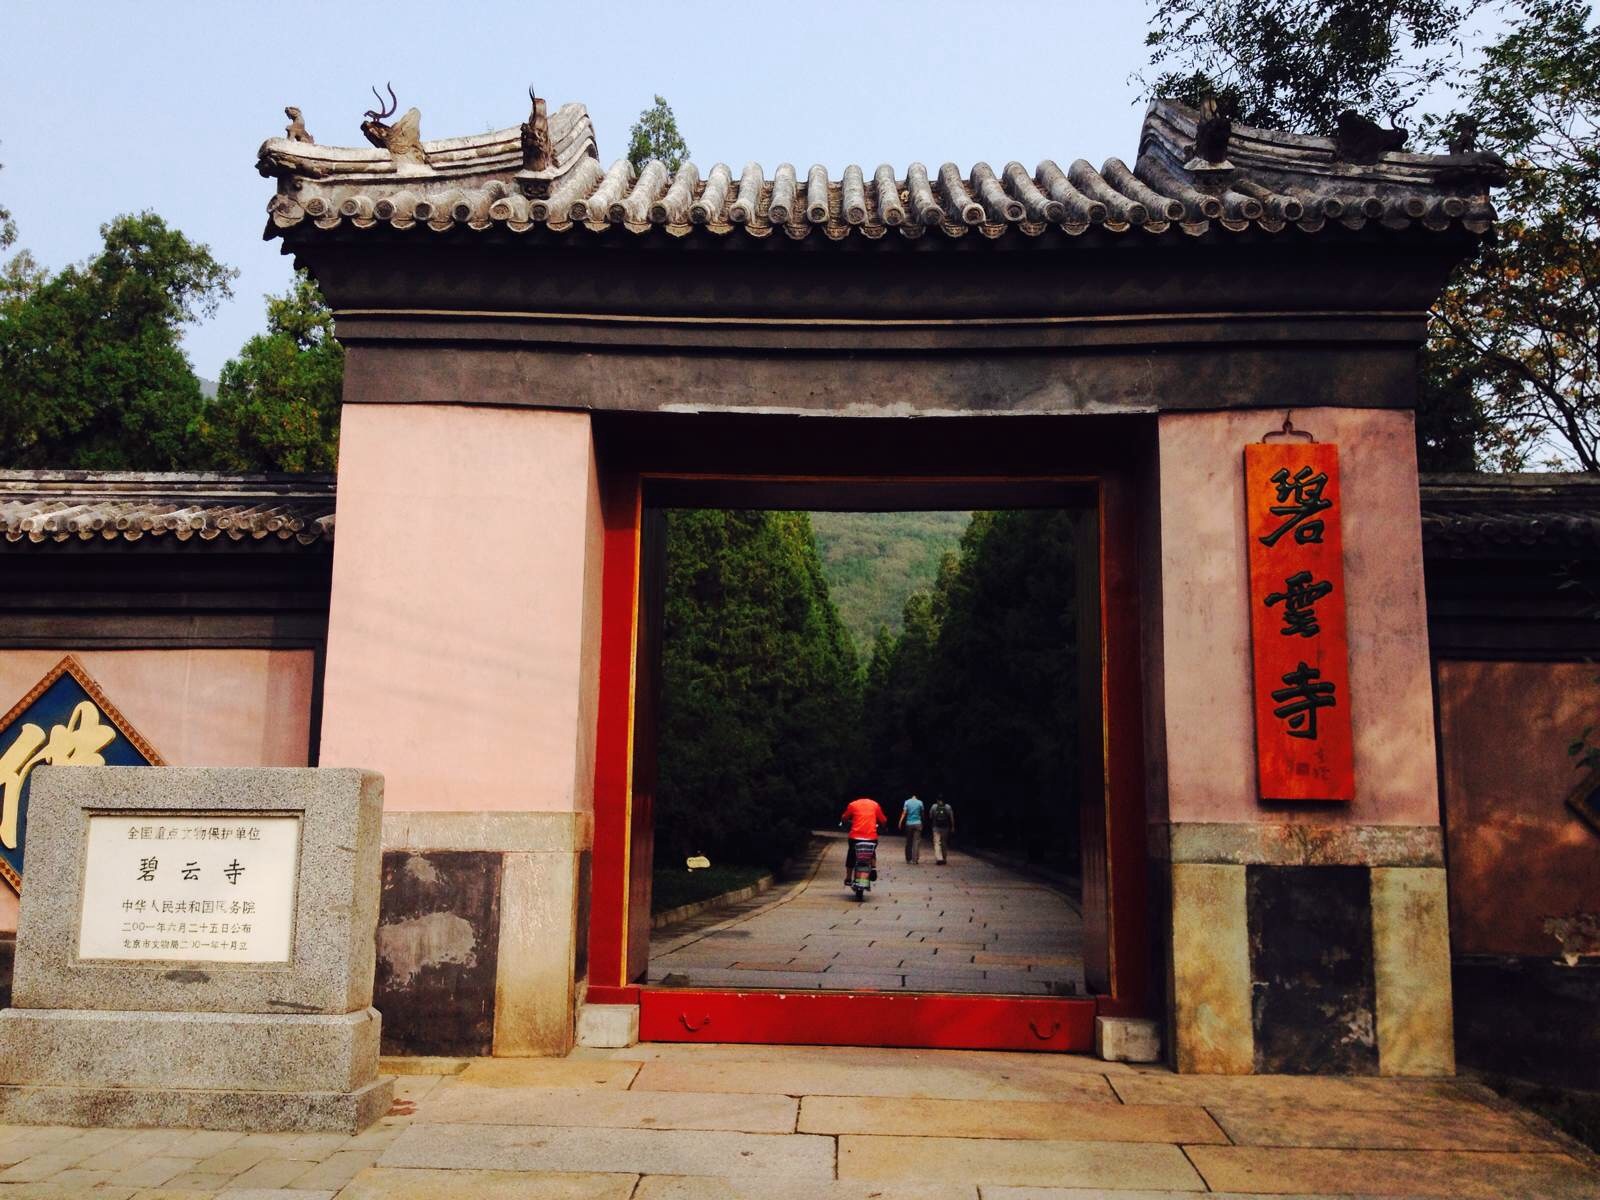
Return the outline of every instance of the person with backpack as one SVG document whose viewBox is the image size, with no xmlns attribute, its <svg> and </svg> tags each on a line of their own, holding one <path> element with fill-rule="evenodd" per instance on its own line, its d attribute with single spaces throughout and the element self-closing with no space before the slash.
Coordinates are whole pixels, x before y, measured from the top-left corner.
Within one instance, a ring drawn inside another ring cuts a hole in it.
<svg viewBox="0 0 1600 1200">
<path fill-rule="evenodd" d="M 955 828 L 955 821 L 953 809 L 941 796 L 936 799 L 929 811 L 929 816 L 932 826 L 933 848 L 936 865 L 945 865 L 949 838 Z"/>
</svg>

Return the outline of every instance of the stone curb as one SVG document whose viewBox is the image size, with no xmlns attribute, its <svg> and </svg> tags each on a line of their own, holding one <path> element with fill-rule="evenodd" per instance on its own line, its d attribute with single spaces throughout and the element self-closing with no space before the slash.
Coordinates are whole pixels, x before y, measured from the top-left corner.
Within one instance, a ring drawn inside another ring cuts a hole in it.
<svg viewBox="0 0 1600 1200">
<path fill-rule="evenodd" d="M 720 906 L 736 903 L 752 898 L 770 889 L 776 881 L 773 874 L 769 873 L 753 884 L 699 901 L 677 907 L 652 915 L 650 927 L 654 930 L 683 921 Z"/>
</svg>

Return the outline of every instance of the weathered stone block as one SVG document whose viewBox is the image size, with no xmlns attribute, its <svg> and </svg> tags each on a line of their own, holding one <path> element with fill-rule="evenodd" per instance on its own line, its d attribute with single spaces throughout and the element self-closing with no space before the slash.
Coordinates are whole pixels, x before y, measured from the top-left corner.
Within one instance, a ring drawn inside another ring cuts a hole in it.
<svg viewBox="0 0 1600 1200">
<path fill-rule="evenodd" d="M 386 874 L 380 939 L 379 996 L 398 997 L 397 1012 L 425 1010 L 402 1027 L 392 1029 L 386 1015 L 385 1044 L 389 1052 L 487 1054 L 521 1056 L 565 1054 L 573 1045 L 575 981 L 585 973 L 590 814 L 565 812 L 389 812 L 384 819 Z M 428 866 L 454 877 L 438 888 L 414 876 Z M 462 883 L 473 859 L 482 860 L 481 875 L 474 886 Z M 414 964 L 419 968 L 411 984 L 396 983 Z M 424 958 L 409 956 L 413 930 Z M 419 917 L 428 925 L 406 925 Z"/>
<path fill-rule="evenodd" d="M 45 767 L 33 775 L 29 815 L 28 879 L 22 897 L 12 1003 L 20 1008 L 343 1014 L 367 1009 L 372 1003 L 381 832 L 382 778 L 376 774 L 353 769 L 105 767 Z M 162 961 L 84 962 L 77 955 L 85 844 L 90 818 L 99 813 L 124 815 L 164 811 L 300 815 L 301 825 L 292 951 L 285 964 L 208 964 L 189 970 Z"/>
<path fill-rule="evenodd" d="M 1369 872 L 1362 866 L 1285 866 L 1251 865 L 1246 870 L 1256 1071 L 1264 1073 L 1375 1073 L 1378 1067 Z"/>
<path fill-rule="evenodd" d="M 0 1084 L 87 1087 L 227 1089 L 242 1091 L 354 1091 L 376 1079 L 380 1017 L 374 1008 L 343 1015 L 232 1014 L 8 1009 L 0 1012 Z"/>
<path fill-rule="evenodd" d="M 504 1056 L 565 1055 L 573 1045 L 575 970 L 575 942 L 577 934 L 576 856 L 566 853 L 506 853 L 502 861 L 496 1012 L 493 1053 Z"/>
<path fill-rule="evenodd" d="M 1245 866 L 1175 862 L 1171 867 L 1171 945 L 1174 999 L 1172 1011 L 1173 1056 L 1179 1072 L 1248 1074 L 1255 1068 L 1251 1013 L 1250 963 L 1245 900 Z"/>
<path fill-rule="evenodd" d="M 113 1127 L 248 1130 L 254 1132 L 358 1132 L 381 1118 L 393 1104 L 394 1078 L 381 1077 L 352 1092 L 285 1092 L 164 1088 L 121 1088 L 0 1085 L 0 1123 L 92 1127 Z"/>
<path fill-rule="evenodd" d="M 1444 868 L 1373 868 L 1370 885 L 1379 1069 L 1384 1075 L 1451 1075 L 1455 1070 L 1448 901 Z"/>
<path fill-rule="evenodd" d="M 388 1054 L 482 1056 L 492 1051 L 495 1017 L 495 986 L 498 956 L 501 855 L 491 851 L 403 851 L 384 853 L 381 920 L 377 933 L 376 1005 L 385 1013 L 383 1051 Z"/>
<path fill-rule="evenodd" d="M 1160 1060 L 1160 1034 L 1157 1022 L 1144 1019 L 1098 1016 L 1095 1022 L 1095 1052 L 1102 1060 L 1141 1063 L 1152 1063 Z"/>
<path fill-rule="evenodd" d="M 618 1005 L 584 1004 L 578 1009 L 576 1039 L 578 1045 L 596 1048 L 622 1048 L 638 1043 L 639 1023 L 639 1007 L 635 1005 Z"/>
</svg>

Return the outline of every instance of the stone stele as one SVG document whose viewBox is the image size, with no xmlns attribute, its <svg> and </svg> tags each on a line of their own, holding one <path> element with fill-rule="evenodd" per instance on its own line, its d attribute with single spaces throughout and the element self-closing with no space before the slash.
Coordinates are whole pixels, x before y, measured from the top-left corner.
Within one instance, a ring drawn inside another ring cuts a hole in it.
<svg viewBox="0 0 1600 1200">
<path fill-rule="evenodd" d="M 18 932 L 13 1008 L 0 1010 L 0 1123 L 180 1127 L 357 1132 L 383 1115 L 392 1103 L 393 1079 L 377 1076 L 380 1016 L 371 1006 L 380 884 L 382 777 L 355 769 L 43 767 L 32 779 L 27 866 Z"/>
</svg>

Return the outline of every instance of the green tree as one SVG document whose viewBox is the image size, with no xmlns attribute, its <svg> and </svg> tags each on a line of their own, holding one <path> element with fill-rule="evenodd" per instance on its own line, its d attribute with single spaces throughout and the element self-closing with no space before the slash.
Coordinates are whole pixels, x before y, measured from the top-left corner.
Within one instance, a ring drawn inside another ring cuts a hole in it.
<svg viewBox="0 0 1600 1200">
<path fill-rule="evenodd" d="M 0 313 L 42 283 L 46 275 L 31 254 L 23 248 L 0 264 Z M 18 229 L 11 213 L 4 205 L 0 205 L 0 253 L 9 250 L 17 241 Z"/>
<path fill-rule="evenodd" d="M 963 837 L 1071 868 L 1078 862 L 1077 649 L 1073 516 L 1057 511 L 974 513 L 957 554 L 946 557 L 933 587 L 907 600 L 903 633 L 897 638 L 881 631 L 867 666 L 864 704 L 872 789 L 892 800 L 914 792 L 926 797 L 943 795 L 959 808 Z"/>
<path fill-rule="evenodd" d="M 1436 123 L 1440 129 L 1475 124 L 1482 148 L 1499 153 L 1511 167 L 1509 185 L 1496 196 L 1502 216 L 1499 232 L 1455 277 L 1433 316 L 1430 350 L 1433 364 L 1472 363 L 1471 385 L 1482 404 L 1492 438 L 1480 438 L 1486 458 L 1500 467 L 1519 468 L 1534 460 L 1600 472 L 1600 135 L 1600 37 L 1589 5 L 1572 0 L 1528 0 L 1508 30 L 1487 47 L 1478 63 L 1457 86 L 1458 111 Z"/>
<path fill-rule="evenodd" d="M 344 358 L 344 349 L 333 336 L 333 316 L 314 281 L 302 270 L 282 296 L 267 296 L 267 331 L 248 340 L 238 356 L 223 367 L 216 397 L 203 416 L 202 430 L 210 464 L 220 470 L 243 471 L 329 472 L 336 466 Z"/>
<path fill-rule="evenodd" d="M 1161 71 L 1148 90 L 1193 104 L 1206 95 L 1216 96 L 1222 114 L 1252 125 L 1331 134 L 1338 114 L 1346 109 L 1397 116 L 1413 107 L 1459 64 L 1458 34 L 1478 0 L 1165 0 L 1151 5 L 1151 26 L 1146 38 L 1152 68 Z"/>
<path fill-rule="evenodd" d="M 804 513 L 674 510 L 667 517 L 667 574 L 662 656 L 662 700 L 658 724 L 657 857 L 664 864 L 703 852 L 715 861 L 776 865 L 797 849 L 814 823 L 831 820 L 845 800 L 858 755 L 860 690 L 854 647 L 829 596 L 808 518 Z"/>
<path fill-rule="evenodd" d="M 631 128 L 627 155 L 635 170 L 639 170 L 648 160 L 659 159 L 674 174 L 689 157 L 689 149 L 679 130 L 673 110 L 661 95 L 656 95 L 652 106 L 644 110 Z"/>
<path fill-rule="evenodd" d="M 1476 50 L 1465 70 L 1456 69 L 1464 21 L 1483 7 L 1479 0 L 1411 0 L 1397 5 L 1366 0 L 1267 0 L 1253 5 L 1183 0 L 1154 9 L 1150 65 L 1164 69 L 1153 90 L 1191 101 L 1213 91 L 1245 122 L 1326 131 L 1344 107 L 1391 113 L 1419 110 L 1418 130 L 1436 150 L 1463 134 L 1475 133 L 1479 148 L 1500 154 L 1510 164 L 1510 184 L 1496 195 L 1500 228 L 1454 276 L 1431 317 L 1418 420 L 1418 454 L 1425 470 L 1522 469 L 1534 463 L 1600 471 L 1600 250 L 1595 242 L 1600 213 L 1600 41 L 1590 4 L 1575 0 L 1521 0 L 1496 6 L 1502 30 Z"/>
<path fill-rule="evenodd" d="M 8 250 L 15 242 L 18 232 L 10 210 L 0 203 L 0 251 Z M 0 164 L 2 170 L 4 164 Z"/>
<path fill-rule="evenodd" d="M 183 326 L 212 313 L 221 300 L 231 295 L 230 283 L 236 273 L 152 212 L 117 218 L 102 228 L 103 248 L 94 258 L 0 295 L 0 462 L 9 467 L 174 469 L 192 465 L 196 456 L 195 436 L 204 403 L 197 379 L 178 341 Z"/>
</svg>

